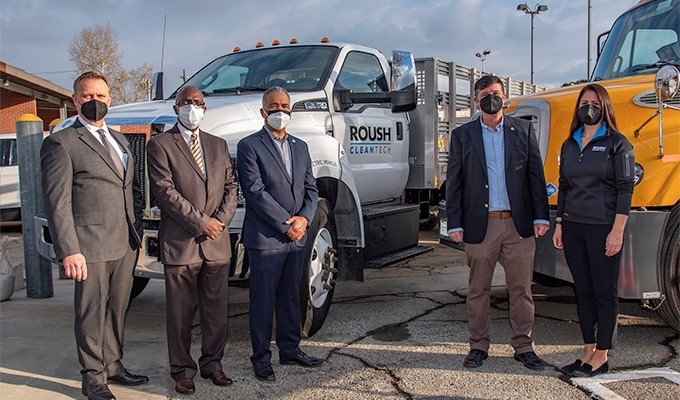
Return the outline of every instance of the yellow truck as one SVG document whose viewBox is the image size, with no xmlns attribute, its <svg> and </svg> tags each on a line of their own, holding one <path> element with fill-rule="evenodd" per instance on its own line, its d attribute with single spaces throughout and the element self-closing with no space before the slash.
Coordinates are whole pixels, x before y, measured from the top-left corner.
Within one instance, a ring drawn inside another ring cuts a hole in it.
<svg viewBox="0 0 680 400">
<path fill-rule="evenodd" d="M 598 59 L 590 80 L 604 86 L 611 96 L 619 130 L 633 143 L 635 155 L 635 189 L 625 235 L 619 283 L 619 296 L 624 299 L 640 299 L 643 307 L 657 312 L 668 325 L 680 332 L 680 92 L 680 0 L 642 0 L 617 18 L 611 30 L 598 36 Z M 511 98 L 504 105 L 506 114 L 531 121 L 534 126 L 544 166 L 552 223 L 556 217 L 560 147 L 567 137 L 578 94 L 585 83 Z M 552 231 L 537 241 L 533 279 L 542 283 L 573 282 L 563 252 L 552 246 Z M 451 242 L 447 235 L 445 203 L 439 205 L 440 242 L 458 248 L 463 246 Z"/>
<path fill-rule="evenodd" d="M 611 96 L 619 128 L 634 146 L 636 183 L 630 215 L 626 230 L 619 284 L 619 294 L 622 299 L 642 299 L 644 307 L 655 310 L 668 325 L 680 332 L 680 96 L 678 92 L 680 77 L 680 0 L 643 0 L 622 14 L 615 22 L 610 31 L 601 34 L 598 39 L 598 59 L 590 80 L 604 86 Z M 569 134 L 569 128 L 578 94 L 583 85 L 575 85 L 510 99 L 506 105 L 506 114 L 533 121 L 544 163 L 546 180 L 553 222 L 557 200 L 560 147 Z M 563 253 L 552 248 L 551 233 L 537 242 L 535 269 L 537 280 L 546 276 L 566 281 L 572 281 Z"/>
</svg>

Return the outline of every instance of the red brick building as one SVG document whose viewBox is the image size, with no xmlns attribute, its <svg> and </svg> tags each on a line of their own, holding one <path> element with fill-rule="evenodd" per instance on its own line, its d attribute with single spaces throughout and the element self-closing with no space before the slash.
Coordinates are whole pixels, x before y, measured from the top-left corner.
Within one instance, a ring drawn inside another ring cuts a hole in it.
<svg viewBox="0 0 680 400">
<path fill-rule="evenodd" d="M 44 130 L 48 132 L 50 122 L 57 118 L 64 119 L 77 113 L 71 97 L 72 93 L 70 89 L 67 89 L 20 69 L 0 61 L 0 133 L 13 133 L 16 129 L 15 121 L 20 115 L 29 113 L 36 115 L 43 120 Z"/>
</svg>

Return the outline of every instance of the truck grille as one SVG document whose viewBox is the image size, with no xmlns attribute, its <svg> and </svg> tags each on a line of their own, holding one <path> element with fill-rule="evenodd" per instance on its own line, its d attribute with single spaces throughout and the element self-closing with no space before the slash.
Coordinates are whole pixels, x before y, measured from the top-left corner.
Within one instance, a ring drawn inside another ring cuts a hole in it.
<svg viewBox="0 0 680 400">
<path fill-rule="evenodd" d="M 147 140 L 146 134 L 136 133 L 131 134 L 125 134 L 125 136 L 128 141 L 130 150 L 134 158 L 134 168 L 135 178 L 140 182 L 143 194 L 149 198 L 149 209 L 158 206 L 153 195 L 147 186 L 146 171 L 146 146 Z M 237 164 L 236 157 L 232 157 L 232 165 L 234 173 L 237 179 L 238 188 L 237 191 L 237 203 L 238 207 L 244 207 L 245 203 L 245 198 L 238 182 L 237 171 Z M 156 227 L 147 227 L 151 229 L 157 229 L 157 225 Z"/>
<path fill-rule="evenodd" d="M 659 106 L 655 90 L 652 89 L 638 94 L 633 99 L 633 103 L 641 107 L 653 108 L 657 108 Z M 673 105 L 680 108 L 680 96 L 677 96 L 669 101 L 665 101 L 666 104 Z"/>
</svg>

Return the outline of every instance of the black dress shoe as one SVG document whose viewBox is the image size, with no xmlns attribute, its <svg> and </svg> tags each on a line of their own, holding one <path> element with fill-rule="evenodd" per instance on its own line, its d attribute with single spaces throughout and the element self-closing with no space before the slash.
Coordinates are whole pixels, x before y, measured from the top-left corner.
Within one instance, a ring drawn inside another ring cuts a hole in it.
<svg viewBox="0 0 680 400">
<path fill-rule="evenodd" d="M 274 372 L 270 362 L 262 362 L 252 365 L 257 379 L 265 381 L 274 381 L 276 380 Z"/>
<path fill-rule="evenodd" d="M 192 378 L 183 378 L 177 381 L 176 380 L 175 391 L 182 394 L 193 394 L 195 391 L 195 386 Z"/>
<path fill-rule="evenodd" d="M 577 359 L 576 361 L 571 364 L 570 364 L 559 369 L 563 372 L 567 374 L 572 375 L 575 371 L 581 367 L 582 363 L 581 359 Z"/>
<path fill-rule="evenodd" d="M 109 389 L 107 385 L 103 384 L 98 385 L 94 385 L 86 387 L 83 387 L 82 392 L 89 400 L 115 400 L 116 398 Z"/>
<path fill-rule="evenodd" d="M 609 367 L 608 362 L 606 362 L 603 364 L 598 368 L 592 371 L 589 376 L 595 376 L 601 374 L 606 373 L 609 371 Z"/>
<path fill-rule="evenodd" d="M 584 363 L 581 367 L 574 372 L 574 376 L 581 377 L 591 377 L 602 374 L 608 372 L 609 368 L 608 362 L 606 362 L 598 368 L 594 370 L 592 369 L 592 365 L 588 363 Z"/>
<path fill-rule="evenodd" d="M 485 351 L 477 349 L 472 349 L 465 358 L 463 366 L 469 368 L 474 368 L 478 367 L 482 365 L 484 360 L 488 358 L 488 353 Z"/>
<path fill-rule="evenodd" d="M 295 364 L 306 367 L 315 367 L 321 365 L 323 362 L 323 360 L 306 355 L 304 352 L 300 352 L 299 354 L 292 358 L 286 359 L 280 359 L 280 364 L 288 365 Z"/>
<path fill-rule="evenodd" d="M 589 377 L 592 372 L 592 367 L 590 364 L 586 363 L 582 363 L 581 366 L 574 371 L 573 376 L 578 377 Z"/>
<path fill-rule="evenodd" d="M 149 378 L 147 376 L 139 375 L 132 374 L 132 373 L 125 369 L 124 368 L 123 372 L 117 375 L 108 377 L 108 381 L 114 383 L 121 384 L 119 385 L 133 386 L 140 385 L 149 382 Z"/>
<path fill-rule="evenodd" d="M 225 374 L 221 369 L 210 374 L 205 374 L 201 373 L 201 377 L 208 379 L 212 381 L 214 385 L 223 386 L 231 385 L 233 383 L 232 379 Z"/>
<path fill-rule="evenodd" d="M 514 355 L 514 359 L 518 361 L 522 362 L 525 367 L 534 370 L 540 370 L 544 369 L 545 365 L 543 361 L 537 356 L 535 352 L 531 351 Z"/>
</svg>

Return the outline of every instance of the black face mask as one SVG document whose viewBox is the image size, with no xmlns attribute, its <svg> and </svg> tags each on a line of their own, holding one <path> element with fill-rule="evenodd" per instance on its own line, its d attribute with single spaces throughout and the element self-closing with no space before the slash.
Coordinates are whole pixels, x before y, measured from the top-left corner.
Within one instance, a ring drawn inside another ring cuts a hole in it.
<svg viewBox="0 0 680 400">
<path fill-rule="evenodd" d="M 104 118 L 107 113 L 108 109 L 106 104 L 98 100 L 94 99 L 81 104 L 81 112 L 82 116 L 91 121 L 95 122 L 100 120 Z"/>
<path fill-rule="evenodd" d="M 480 100 L 480 107 L 483 112 L 487 114 L 496 114 L 502 109 L 503 105 L 503 98 L 494 94 L 490 94 Z"/>
<path fill-rule="evenodd" d="M 602 111 L 599 107 L 592 105 L 584 105 L 578 108 L 577 113 L 578 117 L 583 124 L 588 125 L 596 125 L 601 121 L 602 117 Z"/>
</svg>

